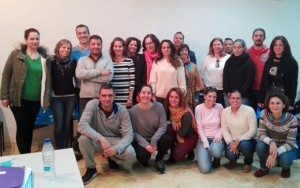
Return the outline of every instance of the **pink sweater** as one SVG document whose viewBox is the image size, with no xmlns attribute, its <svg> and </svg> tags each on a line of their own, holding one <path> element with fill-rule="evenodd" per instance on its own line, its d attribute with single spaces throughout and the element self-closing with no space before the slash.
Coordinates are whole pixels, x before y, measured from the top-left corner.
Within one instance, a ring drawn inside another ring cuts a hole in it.
<svg viewBox="0 0 300 188">
<path fill-rule="evenodd" d="M 208 148 L 209 147 L 208 138 L 213 139 L 213 138 L 217 138 L 222 139 L 221 120 L 221 116 L 223 108 L 224 107 L 220 104 L 218 103 L 217 102 L 213 108 L 209 109 L 205 107 L 204 103 L 199 105 L 195 108 L 195 117 L 196 119 L 198 132 L 200 136 L 201 141 L 203 142 L 204 148 Z"/>
</svg>

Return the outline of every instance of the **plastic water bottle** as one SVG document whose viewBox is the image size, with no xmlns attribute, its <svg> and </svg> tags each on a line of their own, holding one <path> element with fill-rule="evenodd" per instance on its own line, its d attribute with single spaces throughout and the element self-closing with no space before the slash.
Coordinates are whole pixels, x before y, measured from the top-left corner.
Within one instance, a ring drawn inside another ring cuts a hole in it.
<svg viewBox="0 0 300 188">
<path fill-rule="evenodd" d="M 55 177 L 55 157 L 53 145 L 52 146 L 50 138 L 46 138 L 45 140 L 44 138 L 44 144 L 42 150 L 42 154 L 44 170 L 44 177 L 48 180 L 53 180 Z"/>
</svg>

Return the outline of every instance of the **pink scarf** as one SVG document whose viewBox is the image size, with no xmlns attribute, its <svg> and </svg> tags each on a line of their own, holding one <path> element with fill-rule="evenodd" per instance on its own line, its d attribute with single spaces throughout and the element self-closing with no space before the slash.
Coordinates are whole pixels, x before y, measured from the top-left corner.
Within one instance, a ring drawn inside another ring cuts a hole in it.
<svg viewBox="0 0 300 188">
<path fill-rule="evenodd" d="M 149 82 L 150 77 L 150 73 L 152 68 L 153 61 L 158 57 L 158 53 L 157 52 L 153 54 L 152 55 L 149 51 L 145 50 L 147 51 L 144 51 L 145 59 L 147 66 L 147 84 L 151 84 Z"/>
</svg>

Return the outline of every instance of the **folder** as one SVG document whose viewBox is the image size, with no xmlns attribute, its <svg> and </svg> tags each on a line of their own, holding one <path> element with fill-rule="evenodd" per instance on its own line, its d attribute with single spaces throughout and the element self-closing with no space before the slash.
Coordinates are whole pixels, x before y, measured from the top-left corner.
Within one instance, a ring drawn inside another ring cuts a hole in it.
<svg viewBox="0 0 300 188">
<path fill-rule="evenodd" d="M 23 185 L 25 169 L 22 167 L 10 167 L 0 166 L 0 188 L 15 188 L 20 187 Z"/>
</svg>

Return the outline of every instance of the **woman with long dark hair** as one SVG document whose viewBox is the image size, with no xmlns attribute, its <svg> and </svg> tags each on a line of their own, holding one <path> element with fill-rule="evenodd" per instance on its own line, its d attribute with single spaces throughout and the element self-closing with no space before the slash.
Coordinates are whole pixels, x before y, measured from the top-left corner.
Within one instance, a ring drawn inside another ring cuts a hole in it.
<svg viewBox="0 0 300 188">
<path fill-rule="evenodd" d="M 194 154 L 194 150 L 196 146 L 198 138 L 198 135 L 196 131 L 196 124 L 194 116 L 192 111 L 189 107 L 184 92 L 179 88 L 172 88 L 168 91 L 165 102 L 165 107 L 167 115 L 167 119 L 169 120 L 169 126 L 168 124 L 167 134 L 171 136 L 173 143 L 171 150 L 170 156 L 167 162 L 171 164 L 178 161 L 183 160 L 187 154 L 187 160 L 193 160 L 195 156 Z"/>
<path fill-rule="evenodd" d="M 137 102 L 138 91 L 140 91 L 141 87 L 146 84 L 147 76 L 147 66 L 145 60 L 145 54 L 141 54 L 139 53 L 141 48 L 141 41 L 138 39 L 134 37 L 130 37 L 126 39 L 126 49 L 129 59 L 130 57 L 133 61 L 135 69 L 135 89 L 133 95 L 133 104 L 136 104 Z"/>
<path fill-rule="evenodd" d="M 150 75 L 152 68 L 153 63 L 154 63 L 158 56 L 158 52 L 160 43 L 159 39 L 153 34 L 147 34 L 144 38 L 142 43 L 143 51 L 145 57 L 146 67 L 146 84 L 150 84 Z"/>
<path fill-rule="evenodd" d="M 186 83 L 184 69 L 183 65 L 181 61 L 176 54 L 176 50 L 174 44 L 169 40 L 163 40 L 160 44 L 158 53 L 158 57 L 154 64 L 153 64 L 150 76 L 150 83 L 153 90 L 154 96 L 154 100 L 163 103 L 169 90 L 174 87 L 177 87 L 183 90 L 183 92 L 186 92 Z"/>
<path fill-rule="evenodd" d="M 157 102 L 152 102 L 152 95 L 153 95 L 151 86 L 147 85 L 143 85 L 141 89 L 138 94 L 140 99 L 138 104 L 134 105 L 129 111 L 134 132 L 134 139 L 133 146 L 136 152 L 136 156 L 138 161 L 145 166 L 149 166 L 148 162 L 151 158 L 151 154 L 157 151 L 156 160 L 156 168 L 157 172 L 161 174 L 165 173 L 165 170 L 163 158 L 164 156 L 170 148 L 172 144 L 170 136 L 166 134 L 167 125 L 166 114 L 164 108 L 162 104 Z"/>
<path fill-rule="evenodd" d="M 269 57 L 265 64 L 261 84 L 259 95 L 259 106 L 263 108 L 264 100 L 273 92 L 280 92 L 288 97 L 290 102 L 289 106 L 289 110 L 292 110 L 294 106 L 297 91 L 298 79 L 298 64 L 292 55 L 290 46 L 287 39 L 283 36 L 276 36 L 272 41 L 270 47 L 270 52 Z"/>
</svg>

